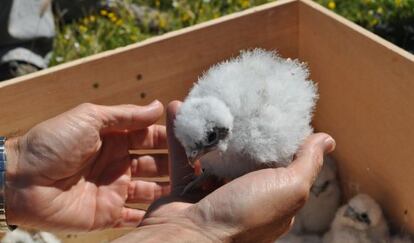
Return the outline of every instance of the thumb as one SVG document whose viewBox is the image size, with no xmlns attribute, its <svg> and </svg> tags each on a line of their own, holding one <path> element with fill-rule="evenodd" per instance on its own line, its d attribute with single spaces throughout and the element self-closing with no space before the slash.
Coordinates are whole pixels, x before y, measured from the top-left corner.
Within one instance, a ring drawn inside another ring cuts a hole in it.
<svg viewBox="0 0 414 243">
<path fill-rule="evenodd" d="M 108 106 L 94 105 L 86 105 L 86 109 L 92 109 L 93 113 L 98 121 L 98 129 L 103 133 L 120 130 L 139 130 L 147 127 L 153 124 L 162 116 L 163 112 L 163 106 L 157 99 L 150 104 L 146 106 L 140 106 L 127 104 L 127 105 Z"/>
<path fill-rule="evenodd" d="M 307 138 L 297 154 L 296 158 L 288 168 L 295 174 L 299 175 L 302 179 L 305 184 L 310 188 L 314 182 L 322 167 L 323 163 L 323 154 L 332 152 L 335 148 L 335 142 L 333 138 L 327 134 L 323 133 L 317 133 L 311 135 Z"/>
<path fill-rule="evenodd" d="M 172 193 L 180 194 L 185 186 L 192 181 L 193 178 L 190 176 L 194 173 L 193 169 L 189 166 L 186 154 L 184 149 L 180 143 L 175 136 L 174 131 L 174 123 L 176 114 L 179 109 L 181 105 L 181 101 L 173 101 L 168 105 L 167 112 L 167 123 L 168 145 L 170 161 L 170 177 L 172 184 Z"/>
</svg>

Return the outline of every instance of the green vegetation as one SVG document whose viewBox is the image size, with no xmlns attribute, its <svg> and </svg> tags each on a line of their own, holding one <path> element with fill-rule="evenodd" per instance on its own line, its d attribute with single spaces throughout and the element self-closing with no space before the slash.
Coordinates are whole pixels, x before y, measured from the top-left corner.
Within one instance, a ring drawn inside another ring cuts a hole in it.
<svg viewBox="0 0 414 243">
<path fill-rule="evenodd" d="M 330 9 L 352 21 L 377 34 L 384 38 L 409 51 L 414 53 L 414 0 L 332 0 L 315 0 Z"/>
<path fill-rule="evenodd" d="M 118 0 L 103 8 L 91 12 L 84 17 L 66 25 L 59 25 L 50 66 L 54 65 L 140 41 L 152 36 L 161 34 L 205 21 L 275 0 Z M 315 0 L 321 4 L 362 26 L 376 33 L 410 51 L 414 52 L 414 0 Z"/>
<path fill-rule="evenodd" d="M 271 1 L 271 0 L 171 0 L 122 0 L 115 2 L 109 6 L 89 13 L 88 15 L 72 23 L 64 25 L 59 25 L 55 41 L 53 54 L 50 62 L 50 66 L 56 65 L 65 62 L 136 42 L 157 35 L 199 23 L 208 20 L 220 17 L 224 15 L 242 10 Z"/>
</svg>

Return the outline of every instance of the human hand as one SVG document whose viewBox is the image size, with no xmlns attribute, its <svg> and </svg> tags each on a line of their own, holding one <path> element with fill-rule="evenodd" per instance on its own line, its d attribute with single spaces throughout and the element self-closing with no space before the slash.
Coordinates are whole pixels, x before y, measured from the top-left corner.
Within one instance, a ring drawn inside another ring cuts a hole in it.
<svg viewBox="0 0 414 243">
<path fill-rule="evenodd" d="M 8 161 L 6 188 L 6 203 L 8 224 L 46 229 L 84 231 L 112 227 L 137 226 L 144 216 L 144 211 L 125 207 L 125 203 L 147 203 L 169 193 L 169 185 L 131 179 L 134 177 L 148 177 L 168 175 L 167 155 L 145 156 L 131 155 L 128 150 L 143 149 L 166 149 L 166 132 L 164 126 L 153 125 L 163 114 L 163 105 L 156 101 L 147 106 L 124 105 L 114 106 L 102 106 L 90 104 L 84 104 L 34 127 L 23 136 L 6 141 Z"/>
<path fill-rule="evenodd" d="M 209 194 L 195 204 L 190 202 L 199 200 L 202 193 L 196 193 L 180 197 L 182 190 L 191 179 L 188 175 L 193 173 L 192 168 L 188 165 L 185 152 L 173 134 L 173 123 L 176 112 L 181 103 L 175 101 L 169 105 L 167 113 L 167 127 L 170 161 L 170 174 L 172 191 L 170 196 L 159 200 L 152 205 L 141 225 L 136 231 L 119 239 L 119 242 L 144 242 L 148 241 L 155 242 L 165 240 L 169 242 L 271 242 L 288 230 L 294 216 L 304 204 L 308 197 L 310 189 L 322 166 L 323 154 L 332 151 L 335 146 L 335 142 L 329 135 L 320 133 L 312 135 L 307 139 L 291 165 L 286 168 L 265 169 L 249 173 L 228 183 Z"/>
</svg>

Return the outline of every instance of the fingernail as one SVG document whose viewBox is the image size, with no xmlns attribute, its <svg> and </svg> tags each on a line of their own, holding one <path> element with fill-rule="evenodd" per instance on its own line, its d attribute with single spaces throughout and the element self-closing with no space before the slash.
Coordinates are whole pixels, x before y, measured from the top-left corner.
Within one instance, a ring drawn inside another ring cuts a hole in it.
<svg viewBox="0 0 414 243">
<path fill-rule="evenodd" d="M 148 105 L 149 107 L 158 106 L 159 102 L 160 103 L 157 99 L 153 101 Z"/>
<path fill-rule="evenodd" d="M 330 136 L 328 136 L 328 137 L 324 139 L 324 151 L 325 153 L 329 153 L 333 151 L 335 147 L 336 143 L 334 139 Z"/>
</svg>

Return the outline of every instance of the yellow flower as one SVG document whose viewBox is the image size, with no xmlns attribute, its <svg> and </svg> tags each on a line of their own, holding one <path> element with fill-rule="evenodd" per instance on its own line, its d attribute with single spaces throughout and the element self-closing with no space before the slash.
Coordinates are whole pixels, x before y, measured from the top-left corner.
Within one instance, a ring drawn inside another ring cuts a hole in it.
<svg viewBox="0 0 414 243">
<path fill-rule="evenodd" d="M 100 14 L 103 16 L 107 16 L 108 13 L 107 10 L 103 9 L 101 11 L 100 9 Z"/>
<path fill-rule="evenodd" d="M 91 22 L 95 22 L 96 21 L 96 17 L 93 15 L 92 14 L 89 18 L 89 19 Z"/>
<path fill-rule="evenodd" d="M 116 15 L 112 12 L 111 11 L 108 15 L 109 20 L 114 23 L 117 22 L 118 19 Z"/>
<path fill-rule="evenodd" d="M 139 38 L 135 35 L 131 35 L 130 38 L 132 41 L 137 41 L 138 39 Z"/>
<path fill-rule="evenodd" d="M 82 25 L 79 26 L 79 31 L 82 32 L 82 33 L 87 31 L 88 30 L 86 26 Z"/>
<path fill-rule="evenodd" d="M 402 0 L 396 0 L 394 1 L 396 6 L 399 7 L 402 5 Z"/>
<path fill-rule="evenodd" d="M 119 26 L 121 26 L 123 24 L 123 20 L 122 19 L 118 19 L 120 20 L 116 21 L 116 25 Z"/>
<path fill-rule="evenodd" d="M 377 10 L 378 15 L 379 14 L 383 14 L 384 12 L 384 11 L 382 7 L 378 7 Z"/>
<path fill-rule="evenodd" d="M 159 26 L 162 30 L 163 29 L 166 27 L 167 23 L 168 22 L 164 19 L 166 18 L 160 17 L 159 20 Z"/>
<path fill-rule="evenodd" d="M 241 7 L 244 8 L 248 8 L 250 5 L 250 0 L 241 0 Z"/>
<path fill-rule="evenodd" d="M 334 9 L 336 8 L 336 3 L 334 1 L 330 1 L 328 4 L 328 8 L 333 10 Z"/>
<path fill-rule="evenodd" d="M 184 22 L 188 21 L 190 19 L 190 15 L 186 12 L 181 15 L 181 20 Z"/>
<path fill-rule="evenodd" d="M 213 15 L 214 20 L 215 18 L 219 18 L 220 17 L 220 13 L 219 12 L 215 12 Z"/>
<path fill-rule="evenodd" d="M 108 14 L 108 18 L 112 18 L 116 17 L 114 13 L 112 12 L 111 12 Z"/>
<path fill-rule="evenodd" d="M 89 19 L 85 17 L 83 20 L 83 23 L 86 25 L 90 24 L 89 23 Z"/>
<path fill-rule="evenodd" d="M 371 24 L 370 22 L 371 26 L 374 26 L 378 24 L 379 23 L 378 19 L 374 18 L 371 22 Z"/>
</svg>

